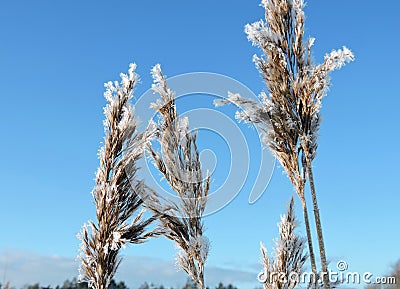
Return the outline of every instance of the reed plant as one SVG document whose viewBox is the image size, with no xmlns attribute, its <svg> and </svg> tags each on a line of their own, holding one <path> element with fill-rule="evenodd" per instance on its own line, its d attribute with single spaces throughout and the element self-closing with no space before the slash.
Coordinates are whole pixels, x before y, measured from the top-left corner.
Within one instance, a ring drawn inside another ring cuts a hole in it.
<svg viewBox="0 0 400 289">
<path fill-rule="evenodd" d="M 196 284 L 199 289 L 205 289 L 204 268 L 209 249 L 209 241 L 204 235 L 204 228 L 202 219 L 206 205 L 210 182 L 210 174 L 203 175 L 196 141 L 197 133 L 189 131 L 189 122 L 187 118 L 180 118 L 177 113 L 175 101 L 175 94 L 167 85 L 166 79 L 161 70 L 160 65 L 156 65 L 152 70 L 152 75 L 154 80 L 153 91 L 162 97 L 157 102 L 152 104 L 152 108 L 159 113 L 160 120 L 156 126 L 156 138 L 161 148 L 159 152 L 151 145 L 147 146 L 155 165 L 168 183 L 172 191 L 178 197 L 176 202 L 170 198 L 147 206 L 160 215 L 160 229 L 166 237 L 174 242 L 180 250 L 177 255 L 177 265 L 187 273 Z"/>
<path fill-rule="evenodd" d="M 329 74 L 334 70 L 340 68 L 346 63 L 354 60 L 353 53 L 346 47 L 332 52 L 326 55 L 322 64 L 315 65 L 311 53 L 311 49 L 314 43 L 314 38 L 305 39 L 304 32 L 305 15 L 303 10 L 305 5 L 303 0 L 263 0 L 262 5 L 265 10 L 265 21 L 261 20 L 252 24 L 247 24 L 245 30 L 252 44 L 262 49 L 263 57 L 254 56 L 254 62 L 261 73 L 267 87 L 267 91 L 261 93 L 259 102 L 242 98 L 239 94 L 229 93 L 229 98 L 216 104 L 234 103 L 242 110 L 236 114 L 238 119 L 254 123 L 264 131 L 264 142 L 280 162 L 293 185 L 302 203 L 311 265 L 313 273 L 317 276 L 317 271 L 305 194 L 305 182 L 309 181 L 321 261 L 323 280 L 325 289 L 329 289 L 326 254 L 312 168 L 312 162 L 316 156 L 318 133 L 321 119 L 320 112 L 322 98 L 326 95 L 330 83 Z"/>
<path fill-rule="evenodd" d="M 261 276 L 262 278 L 264 289 L 292 289 L 299 285 L 300 277 L 303 272 L 303 266 L 308 257 L 308 255 L 304 252 L 306 241 L 296 233 L 297 222 L 296 220 L 294 208 L 294 198 L 292 197 L 285 216 L 281 216 L 281 220 L 278 225 L 279 231 L 279 237 L 275 242 L 274 257 L 268 255 L 267 250 L 261 242 L 262 262 L 264 266 L 264 269 Z"/>
<path fill-rule="evenodd" d="M 78 236 L 81 240 L 80 253 L 78 257 L 81 261 L 80 270 L 80 280 L 87 282 L 92 289 L 107 289 L 121 261 L 119 254 L 120 249 L 128 243 L 141 243 L 160 233 L 156 230 L 148 230 L 148 226 L 156 219 L 156 215 L 147 216 L 143 207 L 144 197 L 153 198 L 155 193 L 149 193 L 144 181 L 137 178 L 137 161 L 143 157 L 144 150 L 152 135 L 147 131 L 141 133 L 137 132 L 138 121 L 135 117 L 134 108 L 130 101 L 133 96 L 134 88 L 139 79 L 135 71 L 136 65 L 131 63 L 128 74 L 121 73 L 121 82 L 109 82 L 105 84 L 106 90 L 104 94 L 107 103 L 104 109 L 105 118 L 104 123 L 104 144 L 98 152 L 100 164 L 96 174 L 95 185 L 92 194 L 96 209 L 96 222 L 90 221 L 83 226 L 82 230 Z M 157 198 L 152 201 L 157 203 Z"/>
</svg>

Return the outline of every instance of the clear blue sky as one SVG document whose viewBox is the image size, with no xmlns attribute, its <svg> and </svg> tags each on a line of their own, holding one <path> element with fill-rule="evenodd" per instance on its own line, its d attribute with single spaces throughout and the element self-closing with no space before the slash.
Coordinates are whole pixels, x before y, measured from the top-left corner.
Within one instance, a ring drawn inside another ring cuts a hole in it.
<svg viewBox="0 0 400 289">
<path fill-rule="evenodd" d="M 130 62 L 136 62 L 143 83 L 137 87 L 137 97 L 146 92 L 151 82 L 149 71 L 154 64 L 160 63 L 168 76 L 197 71 L 221 73 L 240 81 L 257 94 L 265 87 L 251 60 L 254 53 L 260 53 L 247 40 L 243 31 L 244 25 L 263 18 L 263 13 L 258 0 L 236 1 L 75 1 L 47 1 L 5 0 L 0 3 L 0 66 L 1 100 L 0 127 L 1 131 L 0 202 L 0 281 L 8 280 L 19 286 L 25 283 L 58 284 L 76 275 L 77 265 L 74 260 L 79 244 L 75 236 L 84 222 L 95 215 L 90 193 L 97 164 L 97 151 L 103 136 L 103 82 L 118 79 L 119 72 L 126 71 Z M 355 52 L 356 60 L 332 75 L 332 87 L 323 104 L 323 117 L 317 158 L 314 165 L 327 252 L 334 270 L 337 260 L 346 260 L 351 271 L 369 271 L 377 275 L 386 273 L 394 262 L 400 258 L 399 239 L 400 169 L 398 109 L 400 105 L 398 48 L 400 44 L 397 17 L 400 4 L 393 0 L 383 3 L 338 0 L 334 1 L 308 1 L 306 9 L 306 34 L 316 38 L 314 53 L 317 62 L 321 62 L 324 54 L 345 45 Z M 281 168 L 277 167 L 265 194 L 253 206 L 247 203 L 250 187 L 249 181 L 235 200 L 222 210 L 206 218 L 207 234 L 212 243 L 208 264 L 208 279 L 211 286 L 218 279 L 248 289 L 257 285 L 255 278 L 260 269 L 259 241 L 263 241 L 270 249 L 277 234 L 276 225 L 293 191 Z M 175 286 L 185 281 L 184 274 L 176 274 L 173 265 L 174 245 L 166 240 L 154 240 L 145 245 L 131 246 L 122 253 L 127 257 L 117 278 L 126 280 L 131 289 L 147 280 Z M 301 210 L 297 215 L 302 221 Z"/>
</svg>

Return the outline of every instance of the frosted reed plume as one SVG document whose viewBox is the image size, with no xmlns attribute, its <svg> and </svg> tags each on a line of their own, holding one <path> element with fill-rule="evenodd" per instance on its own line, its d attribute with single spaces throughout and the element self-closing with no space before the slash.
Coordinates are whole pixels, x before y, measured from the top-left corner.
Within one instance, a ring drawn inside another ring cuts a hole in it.
<svg viewBox="0 0 400 289">
<path fill-rule="evenodd" d="M 314 65 L 311 52 L 315 38 L 304 39 L 304 2 L 300 0 L 263 0 L 262 4 L 265 10 L 265 20 L 246 25 L 245 30 L 251 42 L 263 50 L 264 57 L 254 56 L 254 61 L 262 74 L 267 87 L 267 93 L 260 93 L 260 103 L 244 99 L 239 95 L 230 93 L 228 100 L 220 101 L 219 104 L 234 103 L 243 110 L 237 113 L 237 118 L 258 125 L 265 133 L 264 141 L 280 162 L 294 186 L 298 195 L 302 202 L 307 234 L 312 270 L 316 274 L 315 258 L 313 252 L 311 234 L 304 191 L 304 183 L 309 179 L 312 198 L 323 272 L 327 272 L 327 263 L 317 200 L 312 172 L 312 161 L 316 154 L 318 132 L 321 118 L 320 113 L 321 102 L 327 91 L 330 83 L 329 73 L 340 68 L 346 63 L 355 60 L 352 52 L 345 47 L 326 55 L 323 63 L 319 65 Z M 329 289 L 328 276 L 324 275 L 324 288 Z"/>
<path fill-rule="evenodd" d="M 138 122 L 134 116 L 134 109 L 130 102 L 133 95 L 134 87 L 138 80 L 138 76 L 135 72 L 136 65 L 131 63 L 128 75 L 121 73 L 121 83 L 116 82 L 109 82 L 105 84 L 106 90 L 104 94 L 107 104 L 104 109 L 105 118 L 104 123 L 104 144 L 99 151 L 100 164 L 95 178 L 96 184 L 92 192 L 96 208 L 97 223 L 90 221 L 84 225 L 78 237 L 82 240 L 79 258 L 81 262 L 80 270 L 81 276 L 81 281 L 87 281 L 89 286 L 94 289 L 107 289 L 121 261 L 118 255 L 120 249 L 127 243 L 140 243 L 153 236 L 158 234 L 154 231 L 146 232 L 146 228 L 156 217 L 144 218 L 145 210 L 141 208 L 143 201 L 143 196 L 154 196 L 146 193 L 147 188 L 143 181 L 137 180 L 136 175 L 137 170 L 136 163 L 143 155 L 143 151 L 150 138 L 150 133 L 136 133 Z"/>
<path fill-rule="evenodd" d="M 279 231 L 279 238 L 274 242 L 276 243 L 274 258 L 268 256 L 267 250 L 261 242 L 262 261 L 264 265 L 263 278 L 264 282 L 263 284 L 265 289 L 294 289 L 298 284 L 300 278 L 289 278 L 292 276 L 299 277 L 303 272 L 302 268 L 307 258 L 307 254 L 304 254 L 305 240 L 296 234 L 297 223 L 294 210 L 294 199 L 293 196 L 287 210 L 286 215 L 281 216 L 281 220 L 278 225 Z"/>
<path fill-rule="evenodd" d="M 209 172 L 203 179 L 198 150 L 196 144 L 196 134 L 189 131 L 188 118 L 179 118 L 175 104 L 175 93 L 168 88 L 165 78 L 158 64 L 152 69 L 152 74 L 154 81 L 152 89 L 162 97 L 151 106 L 159 113 L 161 118 L 157 128 L 156 137 L 161 146 L 161 152 L 157 152 L 149 145 L 149 150 L 156 166 L 169 184 L 171 188 L 179 197 L 177 204 L 170 199 L 166 205 L 154 206 L 148 205 L 154 210 L 161 213 L 160 224 L 165 236 L 175 242 L 180 249 L 177 255 L 177 265 L 190 276 L 200 289 L 205 289 L 204 276 L 204 266 L 209 250 L 209 240 L 203 235 L 204 231 L 202 218 L 206 205 L 210 182 Z"/>
</svg>

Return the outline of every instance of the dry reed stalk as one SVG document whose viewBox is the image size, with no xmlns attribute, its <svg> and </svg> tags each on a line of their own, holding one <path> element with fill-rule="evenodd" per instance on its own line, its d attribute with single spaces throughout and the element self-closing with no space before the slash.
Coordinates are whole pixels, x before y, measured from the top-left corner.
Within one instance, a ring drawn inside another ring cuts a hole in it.
<svg viewBox="0 0 400 289">
<path fill-rule="evenodd" d="M 261 103 L 246 100 L 236 94 L 229 94 L 229 100 L 221 103 L 231 102 L 243 108 L 243 112 L 236 114 L 239 119 L 255 123 L 265 131 L 265 142 L 283 166 L 297 193 L 302 201 L 310 253 L 310 257 L 313 273 L 317 272 L 311 244 L 312 240 L 309 230 L 307 209 L 304 194 L 304 182 L 309 178 L 321 260 L 322 271 L 327 273 L 327 264 L 321 224 L 312 171 L 312 162 L 316 153 L 318 132 L 320 121 L 320 112 L 321 100 L 326 94 L 329 84 L 329 73 L 334 70 L 340 68 L 347 62 L 354 60 L 354 56 L 350 50 L 344 47 L 325 56 L 324 62 L 320 65 L 314 65 L 311 55 L 311 48 L 315 39 L 311 38 L 304 40 L 304 0 L 262 0 L 265 11 L 265 20 L 246 25 L 246 32 L 250 41 L 263 50 L 265 58 L 254 57 L 254 61 L 262 74 L 268 89 L 268 94 L 261 93 Z M 329 281 L 326 273 L 323 280 L 325 289 L 329 289 Z"/>
<path fill-rule="evenodd" d="M 131 63 L 128 75 L 121 73 L 121 83 L 116 82 L 109 82 L 105 84 L 106 90 L 104 94 L 107 104 L 104 109 L 105 118 L 104 123 L 104 129 L 105 133 L 104 144 L 99 151 L 100 164 L 95 178 L 96 184 L 92 192 L 96 208 L 97 223 L 90 221 L 84 225 L 78 237 L 82 240 L 79 258 L 81 262 L 80 271 L 80 280 L 86 282 L 92 289 L 107 289 L 121 261 L 118 255 L 120 248 L 124 247 L 126 243 L 141 243 L 150 237 L 157 235 L 157 231 L 146 232 L 147 226 L 156 219 L 155 215 L 147 219 L 143 216 L 146 210 L 142 208 L 143 196 L 152 196 L 146 192 L 147 188 L 143 181 L 136 179 L 137 168 L 135 163 L 142 157 L 144 149 L 151 137 L 151 133 L 136 133 L 138 122 L 134 116 L 134 109 L 130 102 L 133 95 L 134 87 L 138 80 L 138 76 L 135 72 L 136 65 Z"/>
<path fill-rule="evenodd" d="M 264 282 L 263 284 L 265 289 L 293 289 L 299 284 L 300 276 L 303 272 L 303 266 L 307 258 L 307 254 L 304 253 L 304 249 L 306 241 L 296 234 L 295 230 L 297 226 L 294 209 L 294 199 L 293 196 L 287 210 L 286 215 L 281 216 L 281 220 L 278 225 L 279 229 L 279 238 L 275 242 L 275 258 L 269 257 L 266 249 L 261 242 L 262 259 L 264 266 L 263 276 Z"/>
<path fill-rule="evenodd" d="M 204 233 L 202 218 L 206 205 L 210 182 L 209 172 L 203 179 L 198 150 L 196 144 L 196 134 L 189 131 L 188 118 L 179 118 L 175 104 L 175 93 L 168 88 L 165 78 L 161 70 L 160 65 L 156 65 L 151 72 L 154 80 L 153 90 L 162 97 L 151 106 L 162 116 L 160 122 L 157 126 L 156 137 L 161 146 L 161 152 L 157 152 L 149 145 L 149 150 L 156 166 L 169 184 L 171 188 L 179 197 L 179 202 L 168 200 L 166 205 L 155 204 L 148 206 L 160 215 L 160 228 L 166 237 L 175 242 L 181 250 L 177 256 L 177 265 L 190 276 L 200 289 L 205 289 L 204 276 L 204 266 L 209 250 L 209 242 Z"/>
</svg>

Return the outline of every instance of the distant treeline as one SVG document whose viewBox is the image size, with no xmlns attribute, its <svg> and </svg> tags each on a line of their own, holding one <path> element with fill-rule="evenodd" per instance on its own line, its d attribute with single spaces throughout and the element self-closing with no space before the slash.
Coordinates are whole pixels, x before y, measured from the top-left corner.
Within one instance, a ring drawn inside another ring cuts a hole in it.
<svg viewBox="0 0 400 289">
<path fill-rule="evenodd" d="M 130 288 L 122 281 L 118 282 L 118 283 L 114 280 L 112 280 L 108 289 L 197 289 L 196 284 L 190 279 L 188 279 L 185 285 L 179 288 L 169 287 L 165 287 L 162 285 L 155 285 L 151 283 L 150 284 L 146 282 L 137 288 Z M 38 283 L 31 285 L 26 285 L 19 289 L 90 289 L 86 282 L 78 282 L 76 278 L 71 279 L 73 280 L 66 280 L 62 285 L 58 285 L 55 287 L 47 286 L 43 286 Z M 238 288 L 229 283 L 226 287 L 221 281 L 215 289 L 235 289 L 239 289 Z M 0 284 L 0 289 L 18 289 L 18 288 L 11 286 L 8 284 L 4 285 Z M 215 288 L 211 288 L 207 287 L 207 289 L 213 289 Z"/>
</svg>

